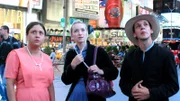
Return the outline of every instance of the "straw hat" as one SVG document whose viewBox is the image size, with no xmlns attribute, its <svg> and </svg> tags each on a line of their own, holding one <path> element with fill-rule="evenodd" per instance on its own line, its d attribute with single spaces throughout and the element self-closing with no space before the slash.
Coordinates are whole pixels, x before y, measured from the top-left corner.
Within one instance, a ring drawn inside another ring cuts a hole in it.
<svg viewBox="0 0 180 101">
<path fill-rule="evenodd" d="M 138 41 L 133 35 L 133 27 L 136 22 L 140 20 L 146 20 L 151 24 L 153 32 L 151 36 L 153 41 L 154 40 L 158 37 L 158 35 L 160 30 L 160 26 L 158 21 L 156 17 L 152 15 L 148 14 L 143 14 L 145 15 L 139 15 L 135 17 L 134 17 L 129 20 L 128 21 L 125 26 L 125 29 L 126 35 L 130 41 L 136 45 L 138 45 Z"/>
</svg>

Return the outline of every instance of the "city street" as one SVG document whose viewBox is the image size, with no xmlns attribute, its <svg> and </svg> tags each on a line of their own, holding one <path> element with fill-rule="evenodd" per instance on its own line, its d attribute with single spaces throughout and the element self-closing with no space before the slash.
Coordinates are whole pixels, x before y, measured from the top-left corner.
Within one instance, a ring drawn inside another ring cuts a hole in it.
<svg viewBox="0 0 180 101">
<path fill-rule="evenodd" d="M 68 92 L 70 85 L 64 85 L 61 80 L 61 77 L 60 76 L 62 72 L 60 73 L 56 68 L 55 71 L 55 78 L 54 82 L 56 101 L 65 101 L 66 96 Z M 118 78 L 112 82 L 114 82 L 114 90 L 116 91 L 116 95 L 115 95 L 112 97 L 107 99 L 107 101 L 128 101 L 128 98 L 124 95 L 122 93 L 118 85 L 120 77 L 118 75 Z M 180 90 L 178 93 L 171 97 L 170 96 L 170 101 L 180 101 Z M 180 80 L 180 70 L 178 67 L 178 72 L 179 82 Z M 60 66 L 57 68 L 61 71 L 63 71 L 63 67 L 61 66 Z"/>
</svg>

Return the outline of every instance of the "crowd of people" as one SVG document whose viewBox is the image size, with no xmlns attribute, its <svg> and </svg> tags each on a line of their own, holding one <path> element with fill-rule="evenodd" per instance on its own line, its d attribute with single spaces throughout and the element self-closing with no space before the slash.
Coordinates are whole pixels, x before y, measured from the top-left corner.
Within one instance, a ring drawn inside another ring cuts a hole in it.
<svg viewBox="0 0 180 101">
<path fill-rule="evenodd" d="M 88 34 L 91 34 L 92 28 L 91 28 L 81 21 L 77 20 L 71 25 L 70 32 L 75 44 L 72 49 L 69 49 L 64 60 L 64 70 L 61 77 L 62 82 L 67 85 L 71 85 L 69 92 L 66 97 L 66 101 L 106 101 L 106 97 L 98 95 L 95 93 L 88 94 L 86 87 L 94 84 L 87 85 L 87 81 L 89 80 L 89 74 L 94 72 L 95 76 L 100 75 L 105 80 L 109 82 L 116 79 L 118 75 L 118 71 L 117 67 L 121 67 L 119 86 L 123 94 L 129 97 L 129 101 L 168 101 L 169 97 L 177 93 L 179 89 L 178 78 L 175 60 L 173 53 L 166 48 L 160 46 L 153 41 L 157 38 L 160 28 L 158 20 L 152 15 L 147 14 L 145 15 L 139 15 L 128 20 L 125 26 L 126 35 L 134 45 L 133 47 L 129 46 L 121 47 L 123 46 L 116 46 L 117 51 L 113 49 L 107 52 L 107 47 L 98 47 L 97 50 L 96 60 L 94 60 L 94 54 L 96 46 L 91 44 L 88 40 Z M 40 22 L 32 22 L 27 25 L 26 30 L 27 46 L 21 47 L 15 38 L 9 36 L 9 30 L 8 26 L 2 26 L 0 30 L 0 35 L 3 37 L 0 45 L 0 72 L 1 80 L 0 93 L 2 97 L 1 101 L 55 101 L 55 95 L 53 82 L 54 78 L 53 62 L 55 58 L 55 51 L 53 48 L 50 56 L 42 52 L 40 48 L 45 40 L 46 32 L 44 25 Z M 100 87 L 97 82 L 93 82 L 97 85 L 90 88 L 94 89 Z M 104 89 L 97 89 L 102 91 Z"/>
</svg>

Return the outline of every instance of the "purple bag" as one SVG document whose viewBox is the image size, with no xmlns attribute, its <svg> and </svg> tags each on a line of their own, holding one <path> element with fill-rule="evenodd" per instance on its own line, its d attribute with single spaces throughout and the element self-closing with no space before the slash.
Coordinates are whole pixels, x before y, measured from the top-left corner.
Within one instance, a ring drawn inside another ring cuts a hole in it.
<svg viewBox="0 0 180 101">
<path fill-rule="evenodd" d="M 86 88 L 87 95 L 88 94 L 93 94 L 101 96 L 105 98 L 111 97 L 116 94 L 115 91 L 113 91 L 112 87 L 109 81 L 105 80 L 104 77 L 103 77 L 100 75 L 96 73 L 93 73 L 89 72 L 88 77 Z M 96 60 L 97 51 L 98 47 L 95 47 L 94 52 L 94 57 L 93 64 L 95 64 Z"/>
</svg>

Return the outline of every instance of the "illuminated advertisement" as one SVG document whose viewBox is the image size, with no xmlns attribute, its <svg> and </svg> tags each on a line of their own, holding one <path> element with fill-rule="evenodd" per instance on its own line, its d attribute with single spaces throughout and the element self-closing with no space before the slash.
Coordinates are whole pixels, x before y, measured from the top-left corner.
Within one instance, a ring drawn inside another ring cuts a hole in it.
<svg viewBox="0 0 180 101">
<path fill-rule="evenodd" d="M 15 6 L 26 7 L 27 9 L 29 0 L 0 0 L 0 4 L 8 5 L 13 6 Z M 43 0 L 32 0 L 33 4 L 33 8 L 36 9 L 42 9 L 42 4 Z"/>
<path fill-rule="evenodd" d="M 164 22 L 163 27 L 176 26 L 180 27 L 180 19 L 179 21 L 180 17 L 180 13 L 171 13 L 173 14 L 169 13 L 162 13 L 161 15 L 165 17 L 168 21 L 168 23 L 165 23 Z"/>
<path fill-rule="evenodd" d="M 33 2 L 33 8 L 36 9 L 42 9 L 42 4 L 43 0 L 32 0 Z"/>
<path fill-rule="evenodd" d="M 104 27 L 115 28 L 120 27 L 121 21 L 123 17 L 123 1 L 121 0 L 100 0 L 99 4 L 100 6 L 100 20 L 99 18 L 98 23 L 99 27 L 103 27 L 104 29 Z"/>
<path fill-rule="evenodd" d="M 139 6 L 138 7 L 138 15 L 145 14 L 150 14 L 150 11 L 147 10 Z"/>
<path fill-rule="evenodd" d="M 131 0 L 131 1 L 133 4 L 145 7 L 152 9 L 153 9 L 153 0 Z"/>
<path fill-rule="evenodd" d="M 73 1 L 69 3 L 72 3 L 69 5 L 72 5 L 71 9 L 69 10 L 70 14 L 68 14 L 72 17 L 88 18 L 89 19 L 99 19 L 99 0 L 71 0 Z"/>
<path fill-rule="evenodd" d="M 47 20 L 55 21 L 59 22 L 62 17 L 63 19 L 63 8 L 64 0 L 47 0 L 47 7 L 46 8 L 47 12 L 46 16 Z"/>
<path fill-rule="evenodd" d="M 19 2 L 21 1 L 17 0 L 0 0 L 0 4 L 8 5 L 15 6 L 19 6 Z"/>
<path fill-rule="evenodd" d="M 98 26 L 102 28 L 117 28 L 119 27 L 124 28 L 125 25 L 128 20 L 133 17 L 136 16 L 136 5 L 133 5 L 132 2 L 121 0 L 100 0 L 99 4 L 100 6 L 100 13 L 99 11 L 100 15 L 99 14 L 100 18 L 97 23 L 98 23 Z M 110 20 L 110 19 L 114 19 L 115 20 Z"/>
</svg>

